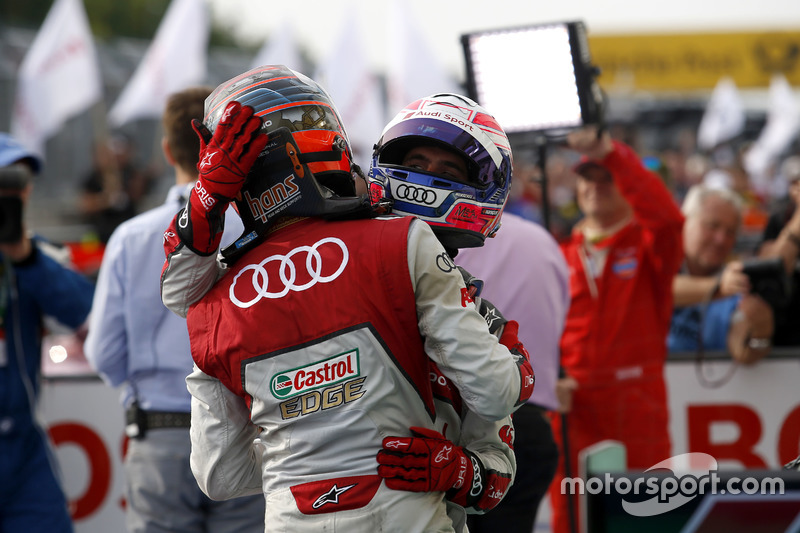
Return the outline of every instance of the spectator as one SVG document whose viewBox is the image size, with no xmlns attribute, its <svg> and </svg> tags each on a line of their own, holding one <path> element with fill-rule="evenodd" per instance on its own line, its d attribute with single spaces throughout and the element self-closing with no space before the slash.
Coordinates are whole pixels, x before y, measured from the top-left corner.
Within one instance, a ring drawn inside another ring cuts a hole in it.
<svg viewBox="0 0 800 533">
<path fill-rule="evenodd" d="M 787 158 L 782 162 L 779 175 L 781 180 L 785 180 L 788 188 L 785 198 L 780 199 L 773 208 L 763 234 L 758 253 L 760 258 L 781 257 L 790 279 L 790 295 L 785 305 L 776 310 L 773 341 L 775 346 L 800 346 L 800 279 L 797 268 L 797 262 L 800 252 L 800 211 L 796 208 L 800 200 L 800 156 L 796 155 Z"/>
<path fill-rule="evenodd" d="M 126 490 L 126 521 L 129 532 L 263 532 L 264 498 L 258 495 L 221 502 L 212 501 L 201 492 L 191 473 L 189 424 L 191 398 L 184 380 L 193 368 L 186 321 L 167 310 L 161 302 L 159 278 L 163 261 L 163 231 L 186 200 L 197 178 L 199 142 L 190 124 L 193 118 L 203 118 L 204 100 L 211 92 L 210 88 L 196 87 L 173 94 L 168 100 L 162 120 L 164 134 L 162 145 L 166 160 L 174 167 L 175 181 L 163 204 L 121 223 L 110 237 L 100 268 L 85 351 L 92 366 L 111 387 L 124 385 L 120 402 L 126 410 L 126 433 L 131 437 L 124 463 Z M 235 214 L 231 212 L 228 235 L 239 235 L 242 226 Z"/>
<path fill-rule="evenodd" d="M 508 201 L 503 212 L 513 214 L 540 224 L 542 223 L 542 206 L 541 173 L 535 164 L 518 160 L 514 162 L 514 178 Z"/>
<path fill-rule="evenodd" d="M 673 281 L 675 308 L 668 338 L 669 351 L 695 351 L 701 346 L 707 350 L 727 350 L 737 362 L 752 364 L 766 355 L 770 349 L 773 330 L 773 310 L 760 296 L 750 293 L 750 283 L 740 260 L 730 261 L 742 219 L 742 202 L 738 195 L 729 189 L 696 185 L 689 189 L 683 205 L 685 220 L 683 235 L 685 259 L 683 268 Z"/>
<path fill-rule="evenodd" d="M 90 310 L 93 288 L 89 281 L 52 257 L 52 246 L 28 235 L 24 226 L 24 207 L 31 194 L 33 175 L 40 171 L 41 159 L 27 151 L 12 137 L 2 132 L 0 140 L 0 389 L 2 396 L 0 403 L 0 468 L 0 531 L 65 533 L 73 531 L 65 494 L 58 478 L 58 469 L 44 429 L 37 422 L 36 409 L 40 385 L 43 317 L 48 316 L 70 328 L 76 329 L 83 324 Z"/>
<path fill-rule="evenodd" d="M 211 288 L 189 311 L 188 321 L 196 368 L 186 381 L 194 397 L 192 410 L 193 472 L 206 493 L 222 498 L 264 490 L 267 500 L 267 530 L 317 531 L 326 528 L 393 531 L 446 530 L 451 526 L 441 494 L 386 489 L 375 470 L 375 456 L 385 435 L 407 435 L 411 426 L 433 431 L 433 401 L 428 372 L 429 359 L 459 388 L 464 403 L 478 415 L 494 420 L 503 418 L 530 395 L 533 383 L 529 362 L 497 342 L 476 310 L 463 281 L 428 225 L 411 218 L 366 219 L 371 210 L 354 192 L 352 156 L 339 117 L 326 92 L 313 81 L 282 66 L 266 66 L 248 72 L 219 86 L 207 104 L 206 126 L 195 124 L 202 139 L 200 184 L 166 233 L 168 257 L 162 278 L 162 297 L 171 309 L 183 313 L 196 296 Z M 236 196 L 246 233 L 222 254 L 235 273 L 220 278 L 201 264 L 214 264 L 219 243 L 218 210 Z M 451 473 L 475 474 L 467 465 L 447 464 Z M 203 274 L 186 293 L 186 275 Z M 494 167 L 487 161 L 480 178 L 491 179 Z"/>
<path fill-rule="evenodd" d="M 670 456 L 666 391 L 663 374 L 672 305 L 671 284 L 682 260 L 681 233 L 683 218 L 669 191 L 659 177 L 645 168 L 631 148 L 591 126 L 568 134 L 568 145 L 586 157 L 577 167 L 577 199 L 584 218 L 573 230 L 572 237 L 561 245 L 570 269 L 571 302 L 561 343 L 562 360 L 567 376 L 559 382 L 565 408 L 571 407 L 567 427 L 569 457 L 560 459 L 558 471 L 549 491 L 553 508 L 552 520 L 555 532 L 560 533 L 568 530 L 568 496 L 560 493 L 567 460 L 571 477 L 577 475 L 577 457 L 580 450 L 601 440 L 612 439 L 625 443 L 629 468 L 647 468 Z M 556 440 L 563 452 L 562 417 L 553 416 L 553 430 Z"/>
<path fill-rule="evenodd" d="M 462 250 L 457 257 L 458 264 L 488 282 L 482 292 L 509 317 L 516 318 L 520 325 L 520 340 L 532 350 L 532 365 L 536 372 L 536 387 L 529 401 L 514 413 L 514 449 L 517 466 L 517 474 L 513 485 L 498 506 L 486 515 L 468 517 L 469 531 L 473 533 L 496 531 L 529 533 L 533 530 L 539 505 L 555 473 L 558 457 L 558 451 L 546 412 L 559 409 L 555 388 L 560 362 L 559 344 L 570 299 L 567 265 L 555 239 L 542 227 L 509 213 L 503 213 L 501 229 L 494 238 L 486 240 L 485 249 L 471 248 Z"/>
<path fill-rule="evenodd" d="M 149 190 L 151 177 L 148 173 L 138 168 L 134 160 L 135 151 L 133 141 L 124 135 L 117 134 L 102 142 L 98 143 L 95 149 L 94 166 L 89 175 L 85 178 L 80 199 L 80 210 L 100 242 L 106 243 L 114 230 L 119 224 L 135 215 L 139 212 L 139 205 Z"/>
</svg>

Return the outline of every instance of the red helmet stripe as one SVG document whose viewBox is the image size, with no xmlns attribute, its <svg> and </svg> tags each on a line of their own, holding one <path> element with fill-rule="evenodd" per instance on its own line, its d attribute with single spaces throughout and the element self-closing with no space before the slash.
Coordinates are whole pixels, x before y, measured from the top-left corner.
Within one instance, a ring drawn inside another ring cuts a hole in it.
<svg viewBox="0 0 800 533">
<path fill-rule="evenodd" d="M 260 80 L 257 82 L 241 88 L 216 104 L 213 108 L 208 111 L 205 118 L 207 120 L 212 113 L 221 106 L 229 101 L 234 100 L 240 94 L 260 85 L 267 84 L 274 81 L 296 78 L 296 76 L 283 76 L 281 77 L 270 78 L 265 80 Z M 269 70 L 275 70 L 273 69 L 263 69 L 258 72 Z M 229 83 L 226 87 L 231 85 L 236 79 Z"/>
</svg>

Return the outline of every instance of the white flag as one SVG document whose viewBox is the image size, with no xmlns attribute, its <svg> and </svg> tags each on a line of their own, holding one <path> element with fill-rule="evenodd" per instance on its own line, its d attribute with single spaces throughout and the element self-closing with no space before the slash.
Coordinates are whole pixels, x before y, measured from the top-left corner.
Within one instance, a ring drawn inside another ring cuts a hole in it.
<svg viewBox="0 0 800 533">
<path fill-rule="evenodd" d="M 168 96 L 173 93 L 204 82 L 206 76 L 207 48 L 210 30 L 210 18 L 205 0 L 172 0 L 144 57 L 109 113 L 109 122 L 115 127 L 139 118 L 159 118 L 163 112 Z"/>
<path fill-rule="evenodd" d="M 710 150 L 721 144 L 734 138 L 743 131 L 745 123 L 745 112 L 736 85 L 730 77 L 723 77 L 717 84 L 712 94 L 707 107 L 702 117 L 698 132 L 698 147 L 704 150 Z"/>
<path fill-rule="evenodd" d="M 303 72 L 300 55 L 298 51 L 292 25 L 288 21 L 281 25 L 279 30 L 267 41 L 263 45 L 252 61 L 251 68 L 255 68 L 265 65 L 284 65 L 294 70 Z"/>
<path fill-rule="evenodd" d="M 326 59 L 319 67 L 313 78 L 329 92 L 343 120 L 356 161 L 366 172 L 372 155 L 372 148 L 378 139 L 384 126 L 383 94 L 378 78 L 369 68 L 364 52 L 366 48 L 362 42 L 356 14 L 351 11 L 351 16 L 345 17 L 345 22 L 337 42 L 332 48 Z"/>
<path fill-rule="evenodd" d="M 30 49 L 25 56 L 20 67 L 11 127 L 11 133 L 19 142 L 37 154 L 43 155 L 45 140 L 58 131 L 68 119 L 86 110 L 102 97 L 102 86 L 96 51 L 85 10 L 81 0 L 56 0 L 47 15 Z"/>
<path fill-rule="evenodd" d="M 764 147 L 771 156 L 777 157 L 787 148 L 796 137 L 800 128 L 800 111 L 796 97 L 784 75 L 778 73 L 772 77 L 769 92 L 769 108 L 765 125 L 756 142 Z"/>
<path fill-rule="evenodd" d="M 772 194 L 769 172 L 770 166 L 775 163 L 796 137 L 800 131 L 800 109 L 790 85 L 782 74 L 775 74 L 772 78 L 769 91 L 769 108 L 765 125 L 758 138 L 748 150 L 744 157 L 744 165 L 756 190 L 763 194 Z"/>
<path fill-rule="evenodd" d="M 460 87 L 453 77 L 447 73 L 435 59 L 435 55 L 427 45 L 423 35 L 412 23 L 413 18 L 409 14 L 410 3 L 399 0 L 393 0 L 386 33 L 389 58 L 387 74 L 387 122 L 408 104 L 418 99 L 436 93 L 447 92 L 466 94 L 465 90 Z"/>
</svg>

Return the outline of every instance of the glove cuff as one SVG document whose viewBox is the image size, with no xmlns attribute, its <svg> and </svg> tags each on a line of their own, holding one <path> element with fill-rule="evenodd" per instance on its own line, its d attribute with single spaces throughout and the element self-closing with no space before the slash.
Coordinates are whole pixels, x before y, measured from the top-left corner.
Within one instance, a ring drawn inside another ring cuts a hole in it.
<svg viewBox="0 0 800 533">
<path fill-rule="evenodd" d="M 466 456 L 468 464 L 465 474 L 463 482 L 458 488 L 452 488 L 445 493 L 446 498 L 452 502 L 465 508 L 473 507 L 479 502 L 486 489 L 485 479 L 486 481 L 485 469 L 482 463 L 478 457 L 467 449 L 462 448 L 461 451 Z"/>
<path fill-rule="evenodd" d="M 177 236 L 191 250 L 198 255 L 207 256 L 216 253 L 220 245 L 224 224 L 224 212 L 229 202 L 219 200 L 209 195 L 204 196 L 199 192 L 200 188 L 199 183 L 193 189 L 186 207 L 178 213 L 176 221 Z"/>
</svg>

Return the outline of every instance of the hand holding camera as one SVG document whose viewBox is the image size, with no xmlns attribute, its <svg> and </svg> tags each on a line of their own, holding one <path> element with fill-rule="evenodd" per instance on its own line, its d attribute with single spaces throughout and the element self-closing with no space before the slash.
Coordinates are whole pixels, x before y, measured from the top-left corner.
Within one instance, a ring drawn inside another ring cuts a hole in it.
<svg viewBox="0 0 800 533">
<path fill-rule="evenodd" d="M 723 297 L 732 296 L 738 294 L 745 294 L 749 293 L 751 289 L 750 278 L 743 270 L 743 262 L 736 260 L 728 263 L 723 270 L 719 278 L 718 296 Z"/>
<path fill-rule="evenodd" d="M 24 196 L 31 179 L 31 173 L 27 166 L 19 164 L 15 164 L 0 168 L 0 252 L 16 262 L 23 260 L 30 255 L 32 246 L 30 239 L 25 236 L 23 221 L 24 203 Z"/>
</svg>

